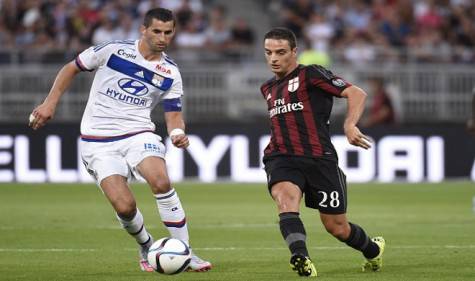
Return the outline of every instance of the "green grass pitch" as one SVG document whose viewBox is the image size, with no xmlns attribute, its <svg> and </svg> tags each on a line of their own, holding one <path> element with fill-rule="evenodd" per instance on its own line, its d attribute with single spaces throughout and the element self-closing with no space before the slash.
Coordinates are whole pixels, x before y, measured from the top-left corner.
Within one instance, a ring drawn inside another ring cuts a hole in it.
<svg viewBox="0 0 475 281">
<path fill-rule="evenodd" d="M 289 269 L 289 253 L 280 235 L 276 210 L 264 184 L 208 184 L 184 183 L 175 185 L 187 213 L 192 245 L 199 255 L 213 262 L 213 270 L 206 273 L 187 273 L 171 276 L 140 272 L 138 267 L 136 245 L 133 239 L 120 229 L 110 206 L 100 191 L 93 185 L 46 184 L 42 185 L 16 184 L 0 184 L 0 280 L 224 280 L 228 281 L 295 280 L 303 280 Z M 316 211 L 303 208 L 302 215 L 307 230 L 309 250 L 318 270 L 320 280 L 392 280 L 397 281 L 428 280 L 475 280 L 475 214 L 472 210 L 472 198 L 475 194 L 475 185 L 471 182 L 452 182 L 437 184 L 353 184 L 349 186 L 349 220 L 362 226 L 371 236 L 383 235 L 387 242 L 383 270 L 379 272 L 360 273 L 361 254 L 345 246 L 324 231 Z M 149 230 L 157 239 L 168 235 L 160 221 L 154 200 L 147 186 L 134 184 L 133 189 Z"/>
</svg>

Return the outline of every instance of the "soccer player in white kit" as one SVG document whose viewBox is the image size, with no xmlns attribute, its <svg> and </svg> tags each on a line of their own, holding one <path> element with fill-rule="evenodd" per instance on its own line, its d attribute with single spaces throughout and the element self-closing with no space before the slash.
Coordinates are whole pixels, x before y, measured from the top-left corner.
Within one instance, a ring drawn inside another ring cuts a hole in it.
<svg viewBox="0 0 475 281">
<path fill-rule="evenodd" d="M 136 206 L 136 201 L 128 185 L 128 180 L 134 177 L 142 177 L 150 186 L 156 200 L 160 217 L 172 236 L 189 243 L 189 237 L 185 214 L 176 191 L 171 187 L 164 158 L 166 151 L 160 137 L 154 133 L 155 127 L 150 118 L 152 109 L 161 101 L 163 105 L 167 129 L 173 145 L 179 148 L 185 148 L 190 144 L 184 130 L 185 126 L 181 113 L 182 79 L 177 66 L 164 52 L 175 33 L 175 20 L 171 11 L 161 8 L 155 8 L 147 12 L 142 27 L 140 40 L 122 40 L 109 42 L 87 49 L 78 55 L 75 60 L 67 64 L 60 70 L 50 91 L 44 102 L 33 110 L 29 125 L 35 130 L 43 126 L 53 117 L 57 104 L 75 76 L 79 72 L 96 70 L 88 101 L 81 123 L 81 154 L 84 164 L 112 205 L 123 228 L 134 237 L 139 245 L 140 266 L 143 271 L 153 271 L 146 258 L 148 249 L 153 242 L 153 237 L 146 231 L 142 214 Z M 189 267 L 193 271 L 208 271 L 212 265 L 193 254 Z"/>
</svg>

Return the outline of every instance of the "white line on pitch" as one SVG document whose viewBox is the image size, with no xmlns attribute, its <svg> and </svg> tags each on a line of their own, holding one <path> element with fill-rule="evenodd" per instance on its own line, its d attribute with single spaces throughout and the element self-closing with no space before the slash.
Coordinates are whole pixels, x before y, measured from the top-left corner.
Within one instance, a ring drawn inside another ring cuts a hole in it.
<svg viewBox="0 0 475 281">
<path fill-rule="evenodd" d="M 38 249 L 28 248 L 0 248 L 0 252 L 92 252 L 100 250 L 98 249 L 83 249 L 61 248 Z M 388 249 L 475 249 L 475 245 L 401 245 L 399 246 L 389 246 Z M 197 250 L 216 251 L 229 251 L 252 250 L 258 251 L 267 250 L 288 250 L 288 248 L 282 247 L 248 247 L 250 248 L 242 247 L 198 247 L 193 249 Z M 343 246 L 318 246 L 314 247 L 309 247 L 310 249 L 323 250 L 342 250 L 349 249 L 349 247 Z M 130 251 L 136 251 L 136 248 L 126 248 L 123 250 Z"/>
<path fill-rule="evenodd" d="M 202 229 L 203 228 L 207 229 L 210 228 L 267 228 L 274 227 L 278 226 L 278 223 L 254 224 L 234 223 L 236 224 L 204 224 L 206 225 L 201 224 L 193 225 L 194 229 L 198 228 Z M 41 227 L 34 226 L 22 227 L 4 226 L 0 226 L 0 230 L 4 230 L 8 231 L 13 230 L 21 230 L 25 229 L 32 230 L 38 230 L 49 229 L 49 226 L 39 226 Z M 98 229 L 102 230 L 119 229 L 123 228 L 119 225 L 96 225 L 98 226 L 83 228 L 76 228 L 68 226 L 64 228 L 71 229 Z M 149 224 L 146 229 L 161 229 L 163 225 L 159 224 Z M 60 227 L 58 228 L 62 228 L 64 227 Z"/>
<path fill-rule="evenodd" d="M 395 246 L 389 245 L 388 248 L 393 249 L 475 249 L 475 245 L 405 245 Z M 250 248 L 242 247 L 193 247 L 194 250 L 224 251 L 252 250 L 260 251 L 261 250 L 289 250 L 285 247 L 248 247 Z M 351 249 L 347 246 L 316 246 L 314 247 L 308 247 L 309 249 L 324 250 L 340 250 Z M 132 250 L 136 251 L 136 249 L 128 248 L 125 250 Z"/>
<path fill-rule="evenodd" d="M 53 248 L 47 249 L 19 248 L 0 248 L 0 252 L 93 252 L 98 250 L 96 249 L 67 249 Z"/>
<path fill-rule="evenodd" d="M 475 245 L 403 245 L 397 246 L 387 245 L 387 248 L 394 249 L 475 249 Z M 232 247 L 202 247 L 200 248 L 192 248 L 198 250 L 222 251 L 231 250 L 288 250 L 288 248 L 282 247 L 258 247 L 254 248 Z M 317 246 L 313 247 L 307 247 L 311 249 L 322 250 L 340 250 L 349 249 L 349 246 Z"/>
</svg>

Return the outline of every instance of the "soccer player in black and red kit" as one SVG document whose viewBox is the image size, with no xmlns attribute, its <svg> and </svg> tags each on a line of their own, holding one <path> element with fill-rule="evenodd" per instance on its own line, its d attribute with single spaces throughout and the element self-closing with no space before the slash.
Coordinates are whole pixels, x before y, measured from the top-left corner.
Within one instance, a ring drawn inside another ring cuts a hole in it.
<svg viewBox="0 0 475 281">
<path fill-rule="evenodd" d="M 348 110 L 344 125 L 344 130 L 350 144 L 366 149 L 370 148 L 370 140 L 356 126 L 364 109 L 366 94 L 363 90 L 339 77 L 323 67 L 316 65 L 303 66 L 297 63 L 297 50 L 295 34 L 285 28 L 274 28 L 267 33 L 264 38 L 265 57 L 268 65 L 275 76 L 261 86 L 261 92 L 267 103 L 270 118 L 271 140 L 265 150 L 263 160 L 268 180 L 268 188 L 278 208 L 281 233 L 291 252 L 290 265 L 299 275 L 313 277 L 317 276 L 316 268 L 309 256 L 306 244 L 306 234 L 304 226 L 299 216 L 299 208 L 301 200 L 305 194 L 305 205 L 310 208 L 319 209 L 320 218 L 327 231 L 335 237 L 349 246 L 362 252 L 365 258 L 363 270 L 379 271 L 382 265 L 382 258 L 385 242 L 382 237 L 369 238 L 361 227 L 348 221 L 346 216 L 347 202 L 346 177 L 338 165 L 337 154 L 331 142 L 329 132 L 329 121 L 334 97 L 347 98 Z"/>
</svg>

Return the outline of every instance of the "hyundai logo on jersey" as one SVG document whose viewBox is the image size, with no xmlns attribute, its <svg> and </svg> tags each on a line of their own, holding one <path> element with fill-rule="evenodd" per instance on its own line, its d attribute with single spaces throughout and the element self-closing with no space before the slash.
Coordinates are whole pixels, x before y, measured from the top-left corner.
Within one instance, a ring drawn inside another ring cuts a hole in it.
<svg viewBox="0 0 475 281">
<path fill-rule="evenodd" d="M 142 96 L 148 93 L 148 89 L 145 84 L 139 81 L 133 79 L 127 78 L 123 78 L 118 81 L 118 84 L 121 89 L 130 94 L 137 96 Z"/>
</svg>

